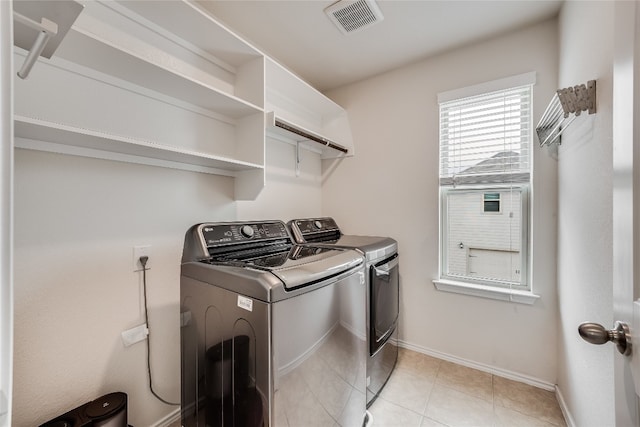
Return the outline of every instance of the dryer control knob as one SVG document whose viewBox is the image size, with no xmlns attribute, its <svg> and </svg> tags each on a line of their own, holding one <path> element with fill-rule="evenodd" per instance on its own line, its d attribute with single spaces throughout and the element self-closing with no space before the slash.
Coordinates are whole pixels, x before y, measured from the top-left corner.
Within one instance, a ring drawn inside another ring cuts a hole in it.
<svg viewBox="0 0 640 427">
<path fill-rule="evenodd" d="M 249 238 L 253 237 L 254 233 L 254 229 L 250 226 L 249 225 L 246 225 L 242 226 L 240 231 L 243 236 Z"/>
<path fill-rule="evenodd" d="M 321 221 L 317 220 L 315 222 L 314 220 L 314 225 L 317 229 L 321 229 L 322 228 L 322 224 Z"/>
</svg>

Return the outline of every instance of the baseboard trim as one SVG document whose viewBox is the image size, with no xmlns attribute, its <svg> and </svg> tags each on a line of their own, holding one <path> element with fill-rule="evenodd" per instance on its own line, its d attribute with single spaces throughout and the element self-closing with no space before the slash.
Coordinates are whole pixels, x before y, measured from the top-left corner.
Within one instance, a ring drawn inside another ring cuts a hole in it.
<svg viewBox="0 0 640 427">
<path fill-rule="evenodd" d="M 556 391 L 556 385 L 551 383 L 532 377 L 493 366 L 480 363 L 441 352 L 412 344 L 402 340 L 398 340 L 398 345 L 401 347 L 431 356 L 440 359 L 485 372 L 498 376 L 527 384 L 549 391 Z"/>
<path fill-rule="evenodd" d="M 560 388 L 556 385 L 555 389 L 556 393 L 556 397 L 558 401 L 561 410 L 565 419 L 567 427 L 576 427 L 576 424 L 570 412 Z"/>
<path fill-rule="evenodd" d="M 169 426 L 176 421 L 180 421 L 180 408 L 178 407 L 164 417 L 159 420 L 154 424 L 150 427 L 167 427 Z"/>
</svg>

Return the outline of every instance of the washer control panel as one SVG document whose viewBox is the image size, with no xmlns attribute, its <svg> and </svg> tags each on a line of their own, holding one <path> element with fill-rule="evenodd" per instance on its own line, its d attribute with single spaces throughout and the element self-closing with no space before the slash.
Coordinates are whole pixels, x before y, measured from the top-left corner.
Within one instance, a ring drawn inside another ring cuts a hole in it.
<svg viewBox="0 0 640 427">
<path fill-rule="evenodd" d="M 292 222 L 303 236 L 316 233 L 323 232 L 331 232 L 340 231 L 335 221 L 331 218 L 318 218 L 314 219 L 299 219 Z"/>
<path fill-rule="evenodd" d="M 300 244 L 304 243 L 333 242 L 337 240 L 341 237 L 341 232 L 333 218 L 329 217 L 325 217 L 321 218 L 317 218 L 297 219 L 293 220 L 288 223 L 291 230 L 291 233 L 296 242 Z"/>
<path fill-rule="evenodd" d="M 237 244 L 246 243 L 252 241 L 261 241 L 277 239 L 290 239 L 285 223 L 278 221 L 270 222 L 231 223 L 213 224 L 201 224 L 200 231 L 203 242 L 208 247 L 225 246 L 231 244 Z"/>
</svg>

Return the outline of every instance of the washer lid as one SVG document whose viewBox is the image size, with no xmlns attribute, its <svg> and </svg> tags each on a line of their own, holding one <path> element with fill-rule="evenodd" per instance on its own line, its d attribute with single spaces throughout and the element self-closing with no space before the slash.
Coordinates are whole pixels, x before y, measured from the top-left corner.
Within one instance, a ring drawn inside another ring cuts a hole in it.
<svg viewBox="0 0 640 427">
<path fill-rule="evenodd" d="M 126 406 L 127 396 L 125 393 L 119 392 L 115 392 L 101 397 L 86 405 L 85 414 L 92 419 L 97 419 L 109 416 L 117 412 Z"/>
</svg>

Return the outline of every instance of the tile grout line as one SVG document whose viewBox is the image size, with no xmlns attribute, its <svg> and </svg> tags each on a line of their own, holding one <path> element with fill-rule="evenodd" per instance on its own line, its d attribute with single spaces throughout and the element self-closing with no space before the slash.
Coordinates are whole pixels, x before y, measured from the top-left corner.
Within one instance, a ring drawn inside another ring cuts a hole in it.
<svg viewBox="0 0 640 427">
<path fill-rule="evenodd" d="M 482 399 L 479 395 L 462 390 L 455 387 L 450 387 L 447 382 L 443 380 L 443 375 L 446 373 L 444 361 L 440 360 L 435 367 L 431 383 L 431 386 L 426 394 L 426 400 L 422 409 L 422 414 L 399 403 L 395 403 L 382 397 L 381 399 L 393 405 L 409 411 L 421 417 L 419 422 L 421 427 L 429 420 L 443 424 L 442 422 L 427 416 L 428 410 L 434 396 L 436 387 L 440 386 L 471 397 Z M 509 406 L 504 406 L 497 401 L 497 389 L 499 381 L 497 381 L 500 377 L 494 374 L 490 374 L 490 397 L 493 419 L 493 425 L 498 425 L 499 421 L 497 411 L 497 407 L 504 408 L 536 421 L 541 422 L 550 427 L 559 427 L 563 424 L 557 424 L 553 421 L 549 419 L 544 419 L 537 415 L 519 410 Z M 418 368 L 419 365 L 408 364 L 408 360 L 403 364 L 398 364 L 399 368 L 405 367 L 411 369 Z M 474 371 L 478 370 L 470 367 Z M 537 387 L 532 386 L 535 390 Z M 489 402 L 489 398 L 485 401 Z"/>
<path fill-rule="evenodd" d="M 441 369 L 442 364 L 442 360 L 438 362 L 438 367 L 434 376 L 434 379 L 428 394 L 426 402 L 422 412 L 422 417 L 425 418 L 431 397 L 433 394 L 434 389 L 436 385 L 437 379 Z"/>
<path fill-rule="evenodd" d="M 498 424 L 497 423 L 497 414 L 496 409 L 495 388 L 495 375 L 491 374 L 491 390 L 492 408 L 494 425 Z"/>
</svg>

